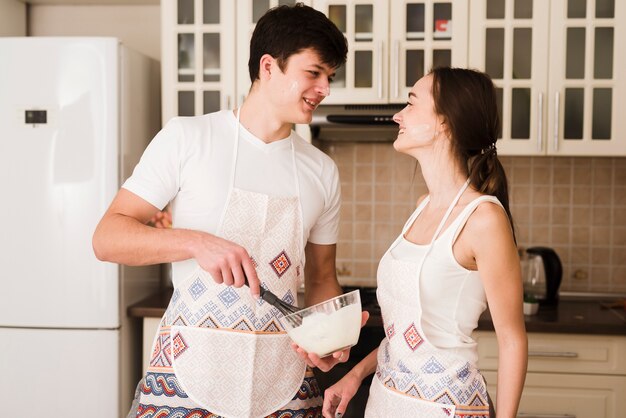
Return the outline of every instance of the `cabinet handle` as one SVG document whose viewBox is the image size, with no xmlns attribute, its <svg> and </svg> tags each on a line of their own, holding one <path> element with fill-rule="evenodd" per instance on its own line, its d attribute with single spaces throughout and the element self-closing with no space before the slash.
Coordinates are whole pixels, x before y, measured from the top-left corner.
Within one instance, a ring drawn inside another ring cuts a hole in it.
<svg viewBox="0 0 626 418">
<path fill-rule="evenodd" d="M 528 413 L 518 413 L 516 418 L 576 418 L 576 415 L 568 414 L 546 414 L 538 413 L 540 414 Z"/>
<path fill-rule="evenodd" d="M 230 109 L 231 107 L 231 99 L 230 95 L 225 95 L 224 98 L 224 105 L 223 109 Z"/>
<path fill-rule="evenodd" d="M 399 95 L 399 82 L 400 76 L 399 55 L 400 43 L 399 41 L 395 41 L 394 47 L 393 62 L 395 66 L 395 70 L 394 91 L 394 98 L 398 99 Z"/>
<path fill-rule="evenodd" d="M 540 152 L 543 150 L 543 93 L 539 93 L 538 100 L 537 130 L 538 142 L 537 150 Z"/>
<path fill-rule="evenodd" d="M 538 357 L 561 358 L 578 358 L 578 353 L 574 352 L 560 352 L 538 351 L 531 351 L 528 353 L 528 357 Z"/>
<path fill-rule="evenodd" d="M 382 59 L 383 51 L 383 41 L 379 41 L 378 56 L 378 98 L 382 100 L 383 94 L 383 76 L 382 72 L 383 68 L 383 57 Z"/>
<path fill-rule="evenodd" d="M 560 100 L 559 102 L 560 96 L 559 92 L 558 90 L 555 94 L 555 108 L 554 125 L 553 148 L 554 152 L 558 150 L 559 132 L 559 110 Z"/>
</svg>

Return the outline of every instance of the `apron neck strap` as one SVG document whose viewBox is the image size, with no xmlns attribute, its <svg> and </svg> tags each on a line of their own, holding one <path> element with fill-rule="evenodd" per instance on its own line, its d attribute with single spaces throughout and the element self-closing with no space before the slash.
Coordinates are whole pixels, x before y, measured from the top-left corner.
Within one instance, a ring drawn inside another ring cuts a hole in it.
<svg viewBox="0 0 626 418">
<path fill-rule="evenodd" d="M 468 178 L 464 185 L 460 189 L 448 208 L 436 230 L 429 245 L 432 246 L 433 243 L 439 235 L 451 213 L 453 209 L 456 205 L 460 199 L 460 198 L 469 185 L 470 181 Z"/>
</svg>

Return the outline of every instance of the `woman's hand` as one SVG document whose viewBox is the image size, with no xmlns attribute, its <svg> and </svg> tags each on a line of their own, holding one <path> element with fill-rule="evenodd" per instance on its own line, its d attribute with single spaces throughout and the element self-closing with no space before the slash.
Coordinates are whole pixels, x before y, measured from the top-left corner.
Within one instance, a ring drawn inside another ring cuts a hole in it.
<svg viewBox="0 0 626 418">
<path fill-rule="evenodd" d="M 322 358 L 314 353 L 309 353 L 292 341 L 291 346 L 296 352 L 306 363 L 309 367 L 313 368 L 318 367 L 322 372 L 326 372 L 330 370 L 339 363 L 346 362 L 349 358 L 350 348 L 335 352 Z"/>
<path fill-rule="evenodd" d="M 324 392 L 323 413 L 323 418 L 340 418 L 345 412 L 349 402 L 355 395 L 362 381 L 352 373 L 350 372 L 339 381 Z"/>
</svg>

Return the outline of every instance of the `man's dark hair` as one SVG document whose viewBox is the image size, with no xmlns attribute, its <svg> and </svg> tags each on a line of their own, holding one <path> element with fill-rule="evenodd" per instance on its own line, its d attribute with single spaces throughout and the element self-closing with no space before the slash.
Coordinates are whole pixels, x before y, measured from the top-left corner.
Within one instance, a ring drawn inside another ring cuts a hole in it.
<svg viewBox="0 0 626 418">
<path fill-rule="evenodd" d="M 259 78 L 259 72 L 260 58 L 267 53 L 277 60 L 280 70 L 284 71 L 288 59 L 291 55 L 296 54 L 305 49 L 311 48 L 319 55 L 323 63 L 334 69 L 346 63 L 347 54 L 347 42 L 345 37 L 339 30 L 323 13 L 301 3 L 291 6 L 283 5 L 271 9 L 258 20 L 250 42 L 250 56 L 248 64 L 250 77 L 252 83 Z"/>
</svg>

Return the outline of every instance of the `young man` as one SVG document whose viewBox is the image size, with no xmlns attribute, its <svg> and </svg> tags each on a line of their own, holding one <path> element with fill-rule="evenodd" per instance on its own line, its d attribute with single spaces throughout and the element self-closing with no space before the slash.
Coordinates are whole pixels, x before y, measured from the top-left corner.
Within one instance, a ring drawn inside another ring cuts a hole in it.
<svg viewBox="0 0 626 418">
<path fill-rule="evenodd" d="M 131 177 L 120 190 L 98 226 L 92 243 L 98 259 L 130 265 L 140 265 L 173 262 L 174 293 L 155 339 L 150 366 L 142 385 L 138 408 L 130 413 L 137 416 L 204 416 L 251 417 L 276 416 L 288 411 L 295 416 L 321 416 L 321 393 L 307 365 L 326 370 L 347 358 L 347 350 L 324 359 L 295 352 L 282 328 L 279 312 L 258 298 L 260 284 L 288 302 L 296 302 L 298 281 L 305 276 L 307 306 L 342 293 L 335 274 L 335 247 L 337 236 L 340 196 L 337 168 L 331 159 L 293 133 L 291 125 L 310 123 L 313 111 L 329 93 L 329 84 L 337 68 L 345 63 L 347 51 L 345 36 L 320 12 L 299 4 L 293 7 L 282 6 L 269 11 L 258 22 L 251 41 L 249 68 L 253 87 L 243 105 L 234 111 L 226 110 L 197 117 L 172 119 L 149 145 Z M 146 222 L 171 201 L 173 229 L 149 228 Z M 250 288 L 243 287 L 246 278 Z"/>
</svg>

